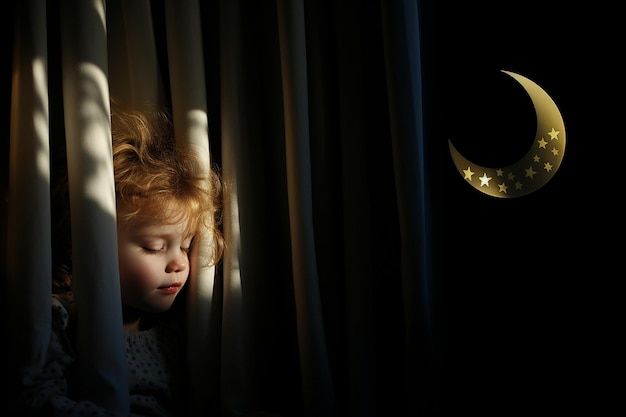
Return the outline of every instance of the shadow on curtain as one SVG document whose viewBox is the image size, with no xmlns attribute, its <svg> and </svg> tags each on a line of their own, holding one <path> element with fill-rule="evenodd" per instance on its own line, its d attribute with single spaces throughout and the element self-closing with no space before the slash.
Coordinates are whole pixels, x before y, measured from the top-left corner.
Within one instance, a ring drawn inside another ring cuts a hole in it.
<svg viewBox="0 0 626 417">
<path fill-rule="evenodd" d="M 432 174 L 437 168 L 429 121 L 433 94 L 424 80 L 435 77 L 423 63 L 435 54 L 428 44 L 430 3 L 417 1 L 289 1 L 263 2 L 231 1 L 182 2 L 196 9 L 201 26 L 202 82 L 189 82 L 183 95 L 194 96 L 196 87 L 206 95 L 206 120 L 211 153 L 231 189 L 226 198 L 225 230 L 230 252 L 215 276 L 207 305 L 199 307 L 204 315 L 196 318 L 210 340 L 191 353 L 202 361 L 196 382 L 198 407 L 207 415 L 237 416 L 251 410 L 266 410 L 285 416 L 330 416 L 437 415 L 441 407 L 441 321 L 439 317 L 438 246 Z M 50 157 L 52 181 L 58 164 L 66 153 L 61 64 L 60 7 L 61 1 L 46 2 Z M 163 88 L 156 99 L 177 111 L 173 57 L 190 47 L 184 38 L 167 31 L 173 2 L 148 1 L 155 45 L 155 63 Z M 3 265 L 9 264 L 8 249 L 15 244 L 26 250 L 34 237 L 9 233 L 10 177 L 2 183 L 6 198 L 2 207 Z M 14 71 L 23 70 L 14 59 L 2 64 L 5 109 L 16 105 Z M 18 280 L 44 283 L 39 270 L 6 269 L 5 289 L 28 288 Z M 5 317 L 27 326 L 41 306 L 11 305 Z M 23 255 L 27 261 L 46 266 L 45 252 Z M 3 140 L 3 173 L 9 174 L 9 140 Z M 3 56 L 12 56 L 15 39 L 3 40 Z M 106 22 L 110 28 L 120 23 L 110 11 L 118 3 L 111 1 Z M 9 19 L 13 12 L 4 14 L 5 27 L 18 27 L 24 21 Z M 12 120 L 5 116 L 3 138 L 8 138 Z M 11 291 L 3 291 L 2 305 L 8 308 Z M 107 46 L 110 52 L 117 47 L 111 30 Z M 109 74 L 119 71 L 113 60 L 109 53 Z M 33 231 L 36 240 L 48 236 L 46 231 Z"/>
</svg>

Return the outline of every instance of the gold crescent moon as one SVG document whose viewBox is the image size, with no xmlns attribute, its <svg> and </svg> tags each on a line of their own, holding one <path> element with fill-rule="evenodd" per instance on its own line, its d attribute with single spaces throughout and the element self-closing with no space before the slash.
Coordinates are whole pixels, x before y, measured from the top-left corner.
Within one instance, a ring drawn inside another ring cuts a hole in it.
<svg viewBox="0 0 626 417">
<path fill-rule="evenodd" d="M 565 126 L 559 110 L 550 96 L 534 82 L 518 74 L 502 70 L 521 84 L 530 97 L 534 106 L 537 118 L 537 132 L 533 144 L 525 156 L 509 166 L 493 168 L 481 166 L 473 163 L 460 154 L 449 139 L 449 148 L 456 167 L 463 178 L 478 191 L 499 198 L 510 198 L 524 196 L 537 190 L 547 183 L 555 174 L 561 164 L 564 155 L 566 143 Z"/>
</svg>

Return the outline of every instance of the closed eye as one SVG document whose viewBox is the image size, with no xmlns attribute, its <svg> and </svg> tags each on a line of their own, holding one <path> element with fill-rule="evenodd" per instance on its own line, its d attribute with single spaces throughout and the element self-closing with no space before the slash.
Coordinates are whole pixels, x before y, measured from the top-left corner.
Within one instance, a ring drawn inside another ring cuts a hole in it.
<svg viewBox="0 0 626 417">
<path fill-rule="evenodd" d="M 142 247 L 142 251 L 148 254 L 156 254 L 164 250 L 163 248 L 159 249 L 155 249 L 147 247 Z"/>
</svg>

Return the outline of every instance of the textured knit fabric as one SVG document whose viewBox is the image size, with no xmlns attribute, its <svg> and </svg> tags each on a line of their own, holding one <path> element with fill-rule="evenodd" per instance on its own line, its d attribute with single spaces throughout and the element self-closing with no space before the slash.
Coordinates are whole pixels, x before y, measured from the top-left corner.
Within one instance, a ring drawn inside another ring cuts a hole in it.
<svg viewBox="0 0 626 417">
<path fill-rule="evenodd" d="M 184 376 L 184 350 L 182 332 L 169 321 L 161 321 L 148 330 L 129 332 L 124 334 L 130 394 L 131 416 L 183 416 Z M 24 397 L 19 408 L 24 410 L 24 415 L 85 416 L 117 416 L 91 402 L 74 398 L 72 394 L 75 390 L 72 379 L 72 367 L 76 362 L 76 357 L 72 327 L 75 317 L 72 294 L 52 295 L 52 330 L 48 353 L 45 363 L 41 368 L 27 371 L 23 374 Z"/>
</svg>

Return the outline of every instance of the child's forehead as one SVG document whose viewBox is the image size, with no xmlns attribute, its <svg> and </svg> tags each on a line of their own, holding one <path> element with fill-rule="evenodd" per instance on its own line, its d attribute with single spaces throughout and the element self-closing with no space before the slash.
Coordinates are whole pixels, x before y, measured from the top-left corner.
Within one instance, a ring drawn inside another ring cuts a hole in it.
<svg viewBox="0 0 626 417">
<path fill-rule="evenodd" d="M 176 225 L 180 225 L 187 228 L 191 227 L 195 227 L 193 220 L 196 216 L 189 207 L 179 202 L 171 202 L 155 201 L 151 199 L 143 199 L 140 201 L 136 201 L 132 204 L 123 205 L 118 207 L 118 218 L 122 218 L 124 222 L 136 227 L 148 227 Z"/>
<path fill-rule="evenodd" d="M 140 236 L 171 238 L 183 236 L 187 234 L 187 222 L 185 221 L 176 223 L 154 224 L 137 223 L 130 226 L 133 230 L 133 233 Z"/>
<path fill-rule="evenodd" d="M 144 217 L 137 217 L 118 220 L 118 231 L 122 236 L 126 236 L 132 239 L 143 240 L 159 239 L 160 240 L 181 240 L 192 239 L 196 234 L 194 225 L 189 222 L 188 218 L 183 216 L 179 219 L 166 219 L 162 220 L 156 219 L 148 219 Z"/>
</svg>

